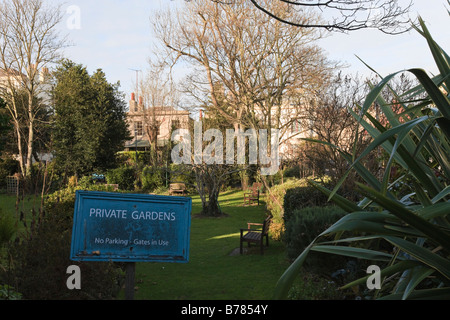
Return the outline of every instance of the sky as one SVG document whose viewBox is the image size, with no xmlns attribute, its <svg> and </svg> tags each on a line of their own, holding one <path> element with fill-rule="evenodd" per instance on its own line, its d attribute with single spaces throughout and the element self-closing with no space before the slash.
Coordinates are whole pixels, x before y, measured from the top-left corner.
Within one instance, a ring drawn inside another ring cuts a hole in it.
<svg viewBox="0 0 450 320">
<path fill-rule="evenodd" d="M 86 66 L 90 74 L 100 67 L 104 71 L 110 83 L 121 82 L 120 90 L 125 93 L 127 100 L 135 89 L 136 75 L 141 78 L 148 67 L 148 61 L 156 42 L 152 35 L 150 17 L 153 12 L 168 5 L 173 6 L 178 5 L 185 0 L 70 0 L 63 5 L 64 17 L 60 27 L 62 33 L 67 35 L 72 45 L 64 49 L 64 55 L 75 62 Z M 437 72 L 424 38 L 414 30 L 400 35 L 387 35 L 377 30 L 364 29 L 347 33 L 333 33 L 317 43 L 325 50 L 329 59 L 342 62 L 349 66 L 343 71 L 362 75 L 370 73 L 368 69 L 356 56 L 358 56 L 380 74 L 385 75 L 405 69 L 419 67 L 430 73 Z M 415 0 L 411 12 L 411 17 L 415 18 L 419 15 L 423 18 L 436 41 L 448 52 L 450 23 L 447 0 Z M 58 0 L 51 0 L 55 3 L 64 3 Z"/>
</svg>

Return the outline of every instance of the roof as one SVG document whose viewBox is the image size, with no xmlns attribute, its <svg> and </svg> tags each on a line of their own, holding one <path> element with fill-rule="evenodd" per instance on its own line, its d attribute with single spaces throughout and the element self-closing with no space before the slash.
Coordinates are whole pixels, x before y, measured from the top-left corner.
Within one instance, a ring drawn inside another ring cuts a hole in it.
<svg viewBox="0 0 450 320">
<path fill-rule="evenodd" d="M 5 70 L 0 68 L 0 77 L 15 76 L 25 76 L 25 75 L 18 71 L 14 69 L 9 68 Z"/>
<path fill-rule="evenodd" d="M 141 104 L 138 111 L 134 111 L 134 109 L 130 107 L 128 114 L 131 116 L 135 115 L 150 114 L 154 112 L 156 116 L 173 115 L 190 115 L 189 111 L 182 109 L 177 109 L 173 107 L 169 106 L 157 106 L 145 108 L 143 111 L 142 106 Z"/>
<path fill-rule="evenodd" d="M 132 148 L 136 147 L 141 148 L 146 147 L 150 147 L 150 142 L 147 140 L 139 140 L 135 141 L 130 141 L 125 143 L 125 147 L 128 148 Z"/>
<path fill-rule="evenodd" d="M 150 146 L 150 141 L 148 140 L 137 140 L 137 144 L 136 145 L 136 141 L 129 141 L 125 143 L 125 148 L 149 148 Z M 158 139 L 157 141 L 157 145 L 160 146 L 165 146 L 168 142 L 168 140 L 166 139 Z"/>
</svg>

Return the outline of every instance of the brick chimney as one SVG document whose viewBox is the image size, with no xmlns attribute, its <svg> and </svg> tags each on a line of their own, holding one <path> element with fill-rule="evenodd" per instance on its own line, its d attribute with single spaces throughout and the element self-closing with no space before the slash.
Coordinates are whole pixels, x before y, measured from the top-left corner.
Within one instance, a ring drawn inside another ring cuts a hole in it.
<svg viewBox="0 0 450 320">
<path fill-rule="evenodd" d="M 43 82 L 47 79 L 49 75 L 49 71 L 47 67 L 43 67 L 40 71 L 39 78 L 40 82 Z"/>
<path fill-rule="evenodd" d="M 135 94 L 133 91 L 131 94 L 131 97 L 129 105 L 129 111 L 132 112 L 137 112 L 138 110 L 138 106 L 136 101 L 135 100 Z"/>
</svg>

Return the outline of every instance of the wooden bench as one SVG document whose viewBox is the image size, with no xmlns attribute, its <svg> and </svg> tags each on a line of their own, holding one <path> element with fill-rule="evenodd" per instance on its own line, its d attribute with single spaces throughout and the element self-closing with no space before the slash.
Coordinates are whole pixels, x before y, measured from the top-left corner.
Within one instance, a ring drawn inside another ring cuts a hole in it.
<svg viewBox="0 0 450 320">
<path fill-rule="evenodd" d="M 108 189 L 112 189 L 113 191 L 117 191 L 119 189 L 119 185 L 117 184 L 105 184 L 105 187 Z"/>
<path fill-rule="evenodd" d="M 249 205 L 254 203 L 256 202 L 258 206 L 259 204 L 259 200 L 261 184 L 259 183 L 253 183 L 252 187 L 250 191 L 244 192 L 244 197 L 243 202 L 244 200 L 244 205 Z"/>
<path fill-rule="evenodd" d="M 266 246 L 269 246 L 269 239 L 268 235 L 270 224 L 272 220 L 272 216 L 268 216 L 263 223 L 248 223 L 247 229 L 240 229 L 240 254 L 244 253 L 243 252 L 243 242 L 247 242 L 249 247 L 251 243 L 259 244 L 262 255 L 264 252 L 264 238 L 266 238 Z M 262 227 L 257 229 L 252 228 L 253 226 Z"/>
<path fill-rule="evenodd" d="M 186 187 L 184 183 L 171 183 L 169 186 L 169 195 L 183 195 L 187 193 Z"/>
</svg>

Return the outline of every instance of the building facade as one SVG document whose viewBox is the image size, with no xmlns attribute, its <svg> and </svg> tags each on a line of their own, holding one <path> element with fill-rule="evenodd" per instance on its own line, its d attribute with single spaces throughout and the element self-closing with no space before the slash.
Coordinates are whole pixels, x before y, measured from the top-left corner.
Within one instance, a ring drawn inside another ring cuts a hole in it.
<svg viewBox="0 0 450 320">
<path fill-rule="evenodd" d="M 173 107 L 167 106 L 156 106 L 146 107 L 141 96 L 136 102 L 135 93 L 132 93 L 129 103 L 129 109 L 127 113 L 127 120 L 132 139 L 125 144 L 125 151 L 150 151 L 152 144 L 160 148 L 168 144 L 171 138 L 172 131 L 176 129 L 189 129 L 189 121 L 193 121 L 190 117 L 190 112 L 183 110 L 178 110 Z"/>
</svg>

